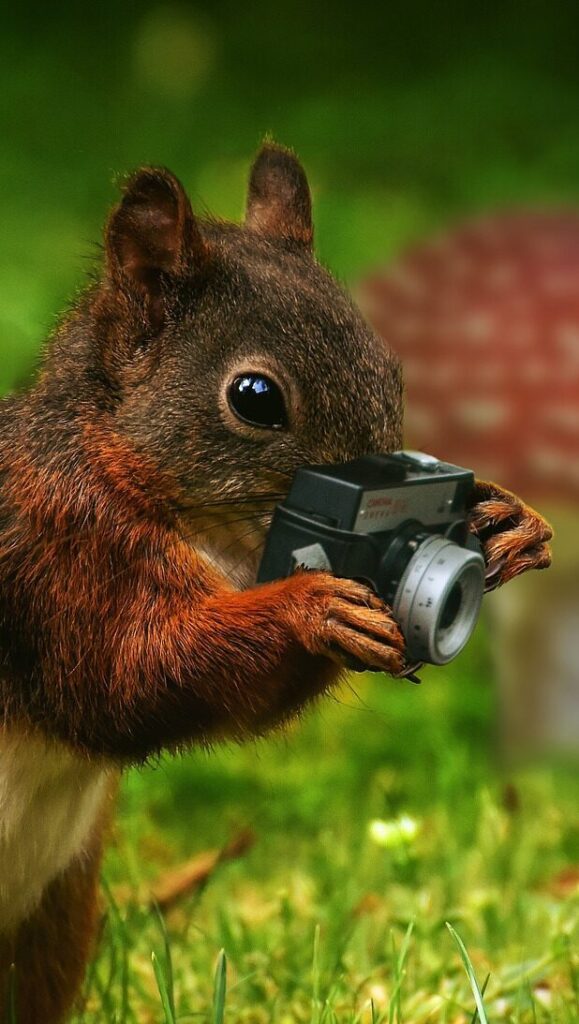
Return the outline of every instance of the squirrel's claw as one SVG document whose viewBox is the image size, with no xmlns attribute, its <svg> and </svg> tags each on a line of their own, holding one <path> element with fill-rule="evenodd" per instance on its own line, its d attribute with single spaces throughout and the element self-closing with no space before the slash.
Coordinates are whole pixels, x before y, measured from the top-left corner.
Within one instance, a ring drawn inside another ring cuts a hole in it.
<svg viewBox="0 0 579 1024">
<path fill-rule="evenodd" d="M 289 589 L 300 588 L 300 599 L 292 601 L 292 620 L 298 636 L 305 647 L 313 653 L 327 656 L 339 665 L 357 671 L 381 671 L 394 675 L 405 668 L 405 641 L 391 610 L 371 589 L 356 581 L 313 571 L 298 572 L 288 578 L 287 585 Z"/>
<path fill-rule="evenodd" d="M 515 495 L 492 483 L 476 480 L 472 503 L 467 519 L 470 530 L 480 538 L 487 568 L 486 575 L 486 592 L 493 590 L 529 569 L 545 569 L 551 564 L 551 554 L 548 542 L 552 537 L 552 529 L 542 516 Z"/>
</svg>

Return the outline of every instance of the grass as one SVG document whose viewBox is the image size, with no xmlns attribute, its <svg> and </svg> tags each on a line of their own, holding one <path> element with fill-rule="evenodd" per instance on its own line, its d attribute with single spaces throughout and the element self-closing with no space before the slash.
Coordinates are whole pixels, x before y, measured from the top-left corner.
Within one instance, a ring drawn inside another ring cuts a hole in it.
<svg viewBox="0 0 579 1024">
<path fill-rule="evenodd" d="M 222 748 L 209 755 L 196 753 L 127 775 L 122 793 L 121 811 L 105 867 L 107 913 L 98 955 L 87 980 L 87 1008 L 76 1024 L 132 1024 L 188 1022 L 271 1024 L 404 1024 L 507 1021 L 517 1024 L 579 1021 L 578 964 L 573 952 L 579 904 L 571 892 L 578 837 L 573 769 L 562 764 L 525 765 L 509 773 L 498 768 L 493 739 L 493 686 L 483 635 L 454 666 L 425 673 L 421 688 L 379 677 L 351 677 L 351 687 L 321 705 L 284 736 L 241 748 Z M 216 844 L 247 825 L 255 832 L 256 842 L 243 858 L 219 865 L 206 885 L 164 916 L 146 899 L 149 882 L 181 860 Z"/>
</svg>

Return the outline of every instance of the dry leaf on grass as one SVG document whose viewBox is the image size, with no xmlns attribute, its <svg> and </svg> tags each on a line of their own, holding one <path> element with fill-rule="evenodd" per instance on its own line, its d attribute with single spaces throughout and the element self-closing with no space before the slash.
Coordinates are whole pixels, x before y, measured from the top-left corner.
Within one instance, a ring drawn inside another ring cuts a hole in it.
<svg viewBox="0 0 579 1024">
<path fill-rule="evenodd" d="M 220 863 L 241 857 L 255 843 L 255 835 L 251 830 L 245 829 L 236 835 L 222 848 L 202 852 L 186 862 L 160 876 L 150 888 L 150 901 L 156 903 L 162 910 L 166 910 L 179 900 L 205 883 Z"/>
</svg>

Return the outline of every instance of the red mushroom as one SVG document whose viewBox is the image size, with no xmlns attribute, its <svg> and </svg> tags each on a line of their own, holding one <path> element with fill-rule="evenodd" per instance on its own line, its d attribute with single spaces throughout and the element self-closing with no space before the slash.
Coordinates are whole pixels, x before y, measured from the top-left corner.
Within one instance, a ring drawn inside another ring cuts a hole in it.
<svg viewBox="0 0 579 1024">
<path fill-rule="evenodd" d="M 499 674 L 503 735 L 509 747 L 555 744 L 576 749 L 579 732 L 579 284 L 579 211 L 503 213 L 464 224 L 438 239 L 414 248 L 397 264 L 364 283 L 361 297 L 372 322 L 402 358 L 406 381 L 406 444 L 475 470 L 477 477 L 494 480 L 540 508 L 555 525 L 554 564 L 546 575 L 533 573 L 498 592 L 490 603 L 494 615 L 492 639 Z"/>
<path fill-rule="evenodd" d="M 408 442 L 458 464 L 473 466 L 479 476 L 493 479 L 527 499 L 544 497 L 579 501 L 579 212 L 513 213 L 474 221 L 429 244 L 417 247 L 393 268 L 372 277 L 362 293 L 371 320 L 402 358 L 407 388 L 406 419 Z"/>
</svg>

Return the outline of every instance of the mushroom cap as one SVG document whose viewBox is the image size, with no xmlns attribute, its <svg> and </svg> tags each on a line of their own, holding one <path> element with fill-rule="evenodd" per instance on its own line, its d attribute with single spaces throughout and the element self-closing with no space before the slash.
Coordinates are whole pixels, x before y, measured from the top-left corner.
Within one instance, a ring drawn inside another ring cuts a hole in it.
<svg viewBox="0 0 579 1024">
<path fill-rule="evenodd" d="M 504 212 L 469 222 L 409 251 L 396 265 L 374 274 L 362 284 L 360 299 L 371 322 L 402 359 L 406 383 L 406 442 L 457 464 L 473 468 L 478 477 L 491 479 L 524 496 L 579 501 L 579 210 Z"/>
</svg>

